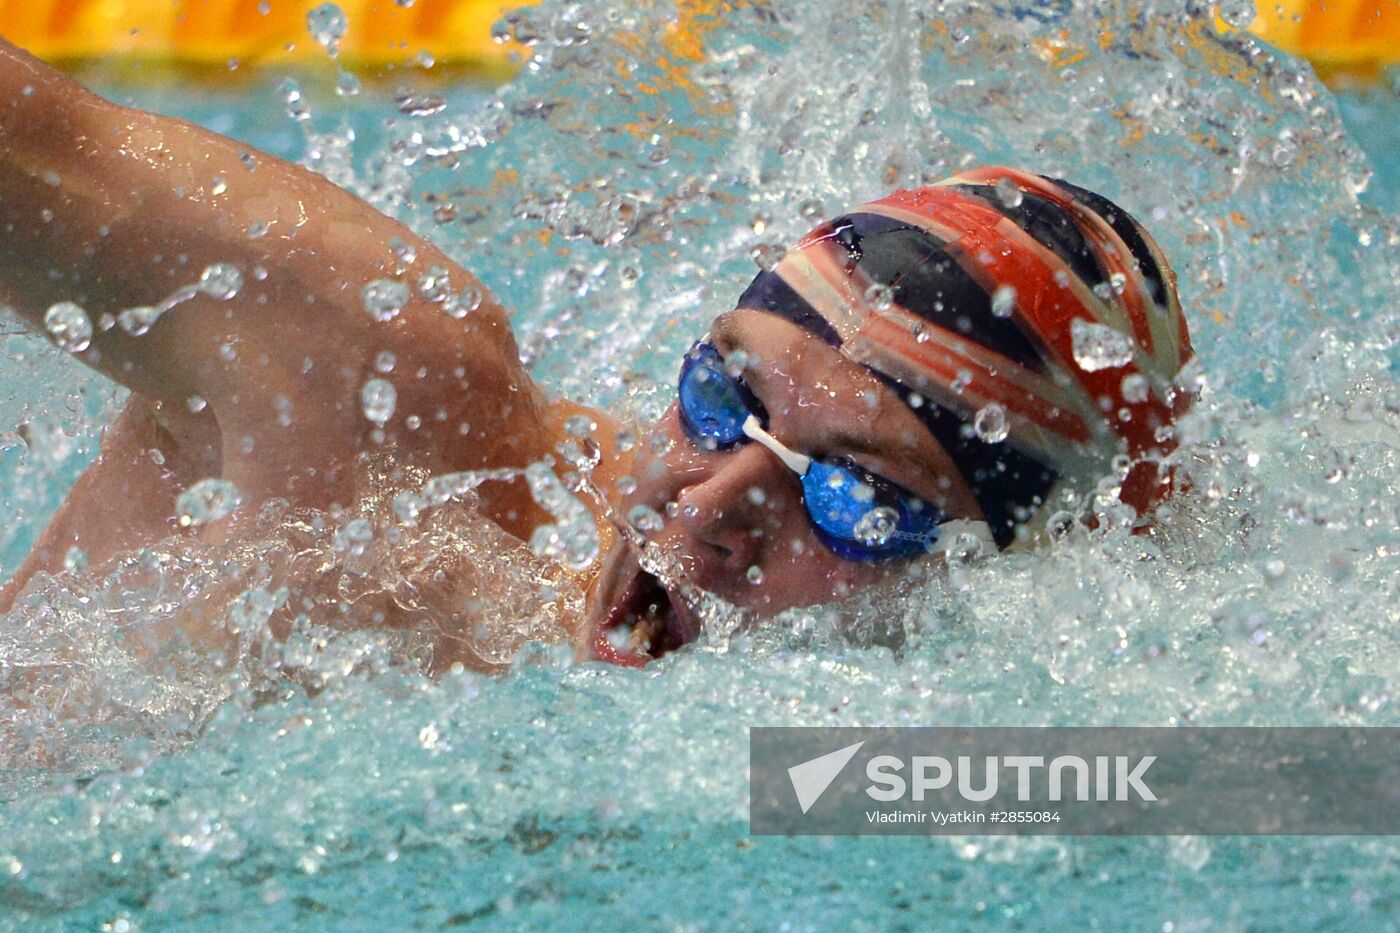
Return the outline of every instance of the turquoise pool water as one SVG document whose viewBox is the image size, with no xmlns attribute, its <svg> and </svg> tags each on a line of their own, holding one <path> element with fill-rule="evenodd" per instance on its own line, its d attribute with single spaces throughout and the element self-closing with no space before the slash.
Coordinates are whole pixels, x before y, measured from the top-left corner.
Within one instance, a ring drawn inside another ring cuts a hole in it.
<svg viewBox="0 0 1400 933">
<path fill-rule="evenodd" d="M 223 572 L 247 573 L 234 556 L 156 549 L 111 576 L 55 579 L 0 624 L 0 673 L 52 678 L 51 707 L 5 710 L 0 723 L 0 929 L 552 928 L 777 929 L 1396 929 L 1400 845 L 1387 839 L 1186 837 L 1165 839 L 784 839 L 747 837 L 747 727 L 795 724 L 1398 724 L 1392 698 L 1400 646 L 1396 601 L 1397 300 L 1400 295 L 1400 155 L 1393 134 L 1400 106 L 1390 91 L 1333 99 L 1303 66 L 1213 28 L 1180 6 L 846 3 L 741 5 L 691 60 L 668 33 L 668 6 L 547 4 L 520 28 L 543 35 L 524 74 L 507 89 L 447 86 L 411 70 L 349 98 L 335 94 L 333 68 L 298 78 L 310 119 L 293 121 L 278 81 L 131 80 L 91 71 L 87 78 L 116 98 L 193 119 L 281 155 L 305 159 L 447 247 L 508 302 L 534 371 L 553 389 L 649 418 L 662 406 L 676 355 L 745 284 L 763 247 L 792 241 L 812 220 L 889 188 L 983 161 L 1025 165 L 1097 188 L 1143 218 L 1175 262 L 1207 388 L 1182 464 L 1194 481 L 1161 543 L 1080 532 L 1040 554 L 1001 558 L 915 584 L 897 602 L 801 614 L 753 635 L 711 639 L 640 672 L 567 664 L 556 652 L 530 651 L 509 676 L 423 678 L 371 637 L 333 636 L 311 663 L 323 678 L 314 696 L 279 683 L 267 668 L 175 653 L 143 665 L 124 650 L 122 632 L 157 622 Z M 86 458 L 116 401 L 110 390 L 33 337 L 7 335 L 12 360 L 0 397 L 6 448 L 0 496 L 19 520 L 2 533 L 7 572 Z M 445 97 L 441 111 L 415 117 L 397 109 L 398 88 Z M 897 651 L 860 637 L 877 622 L 904 632 Z"/>
</svg>

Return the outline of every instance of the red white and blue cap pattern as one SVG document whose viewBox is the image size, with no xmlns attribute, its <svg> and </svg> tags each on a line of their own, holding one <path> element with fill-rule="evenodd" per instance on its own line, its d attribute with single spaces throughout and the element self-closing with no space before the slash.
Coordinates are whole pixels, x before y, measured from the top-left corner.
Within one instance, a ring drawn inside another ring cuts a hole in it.
<svg viewBox="0 0 1400 933">
<path fill-rule="evenodd" d="M 770 271 L 759 274 L 738 305 L 778 314 L 810 330 L 893 386 L 945 447 L 970 483 L 998 544 L 1004 547 L 1055 488 L 1066 482 L 1082 487 L 1107 474 L 1114 457 L 1125 454 L 1133 461 L 1119 496 L 1143 516 L 1171 489 L 1171 474 L 1161 463 L 1175 443 L 1170 426 L 1192 401 L 1173 381 L 1193 353 L 1171 271 L 1154 240 L 1132 217 L 1105 198 L 1068 183 L 1006 168 L 988 167 L 966 172 L 933 186 L 895 192 L 825 224 L 806 236 Z M 1099 366 L 1076 357 L 1076 330 L 1109 335 L 1131 350 Z M 1005 412 L 1006 440 L 989 444 L 968 427 L 979 410 L 994 403 Z"/>
</svg>

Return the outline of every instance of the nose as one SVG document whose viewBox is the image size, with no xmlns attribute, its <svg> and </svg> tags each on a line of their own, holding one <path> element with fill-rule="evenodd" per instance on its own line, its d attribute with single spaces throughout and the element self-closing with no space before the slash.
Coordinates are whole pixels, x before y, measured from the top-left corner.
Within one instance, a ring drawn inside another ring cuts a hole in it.
<svg viewBox="0 0 1400 933">
<path fill-rule="evenodd" d="M 678 513 L 675 519 L 687 533 L 717 550 L 721 558 L 742 570 L 756 563 L 767 539 L 780 531 L 797 494 L 793 473 L 774 454 L 759 444 L 746 444 L 736 450 L 716 456 L 711 469 L 681 490 L 676 497 Z"/>
</svg>

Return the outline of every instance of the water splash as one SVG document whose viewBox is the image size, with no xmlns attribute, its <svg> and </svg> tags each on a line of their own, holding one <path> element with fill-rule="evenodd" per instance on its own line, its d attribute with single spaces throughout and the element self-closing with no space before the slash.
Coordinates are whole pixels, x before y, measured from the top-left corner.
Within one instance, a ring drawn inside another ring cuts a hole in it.
<svg viewBox="0 0 1400 933">
<path fill-rule="evenodd" d="M 1400 233 L 1366 202 L 1370 171 L 1311 72 L 1239 33 L 1218 33 L 1206 5 L 1139 4 L 1128 19 L 1117 4 L 738 4 L 723 24 L 685 3 L 681 24 L 630 3 L 545 4 L 502 25 L 529 50 L 520 80 L 486 100 L 409 118 L 388 101 L 383 149 L 361 165 L 335 162 L 336 179 L 430 236 L 507 301 L 534 373 L 554 389 L 645 421 L 670 403 L 676 358 L 768 256 L 818 222 L 906 180 L 932 181 L 979 161 L 1017 164 L 1102 190 L 1150 227 L 1176 268 L 1199 356 L 1200 401 L 1171 460 L 1182 485 L 1153 538 L 1127 534 L 1113 474 L 1086 498 L 1051 503 L 1047 550 L 986 559 L 956 554 L 943 578 L 920 569 L 845 604 L 790 612 L 779 625 L 752 630 L 717 616 L 714 636 L 642 673 L 565 666 L 547 645 L 582 594 L 557 567 L 470 513 L 474 477 L 387 480 L 374 514 L 269 518 L 253 548 L 155 547 L 97 579 L 78 568 L 38 582 L 0 631 L 10 694 L 6 826 L 0 892 L 17 910 L 95 925 L 125 911 L 162 920 L 264 916 L 454 920 L 437 879 L 462 877 L 460 916 L 644 926 L 681 922 L 907 924 L 913 915 L 963 925 L 1028 918 L 1052 927 L 1098 914 L 1121 925 L 1186 928 L 1232 916 L 1244 923 L 1384 927 L 1396 853 L 1387 840 L 1261 841 L 899 840 L 912 881 L 888 876 L 889 845 L 744 838 L 747 724 L 1395 724 L 1395 485 L 1400 419 L 1394 384 Z M 13 409 L 8 487 L 17 515 L 37 516 L 112 412 L 112 397 L 60 369 Z M 514 673 L 501 679 L 414 674 L 428 644 L 409 631 L 338 624 L 404 606 Z M 331 582 L 309 608 L 276 585 L 278 560 L 305 559 Z M 177 609 L 204 598 L 221 639 L 203 646 L 167 640 Z M 714 888 L 759 874 L 784 893 L 729 913 Z M 336 530 L 365 517 L 373 529 L 359 554 L 332 546 Z M 484 604 L 486 630 L 433 607 Z M 274 619 L 291 628 L 286 641 L 252 638 Z M 666 554 L 642 546 L 650 566 L 666 573 Z M 381 897 L 356 896 L 368 871 Z"/>
</svg>

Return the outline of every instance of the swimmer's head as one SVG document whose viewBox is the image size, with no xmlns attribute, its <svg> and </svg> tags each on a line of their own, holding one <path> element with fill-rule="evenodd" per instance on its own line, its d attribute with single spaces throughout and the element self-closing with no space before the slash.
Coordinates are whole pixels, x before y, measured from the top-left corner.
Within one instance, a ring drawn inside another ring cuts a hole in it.
<svg viewBox="0 0 1400 933">
<path fill-rule="evenodd" d="M 1163 459 L 1174 446 L 1173 421 L 1192 400 L 1173 380 L 1193 354 L 1171 271 L 1152 238 L 1132 217 L 1104 197 L 1065 182 L 1003 168 L 984 168 L 861 206 L 809 233 L 773 270 L 759 274 L 737 304 L 794 322 L 888 384 L 934 436 L 968 484 L 1000 548 L 1026 535 L 1042 506 L 1068 488 L 1083 491 L 1111 472 L 1124 473 L 1118 496 L 1144 520 L 1172 483 Z"/>
<path fill-rule="evenodd" d="M 983 521 L 997 548 L 1034 536 L 1036 522 L 1066 487 L 1089 491 L 1106 475 L 1122 475 L 1119 496 L 1145 519 L 1171 484 L 1162 460 L 1172 447 L 1172 421 L 1190 402 L 1172 380 L 1192 354 L 1171 274 L 1153 240 L 1124 212 L 1099 196 L 1070 185 L 1004 169 L 985 169 L 865 205 L 816 229 L 746 289 L 735 309 L 720 316 L 681 367 L 680 402 L 666 412 L 634 468 L 637 483 L 622 510 L 652 516 L 647 536 L 690 584 L 762 615 L 844 597 L 883 579 L 925 549 L 870 547 L 826 520 L 832 501 L 838 512 L 862 501 L 844 478 L 829 501 L 804 464 L 842 465 L 864 479 L 858 490 L 897 513 L 895 527 L 918 543 Z M 700 624 L 675 591 L 641 569 L 636 554 L 619 547 L 606 563 L 587 635 L 593 655 L 633 663 L 674 646 L 695 637 Z M 626 622 L 645 634 L 628 651 L 615 645 Z"/>
</svg>

